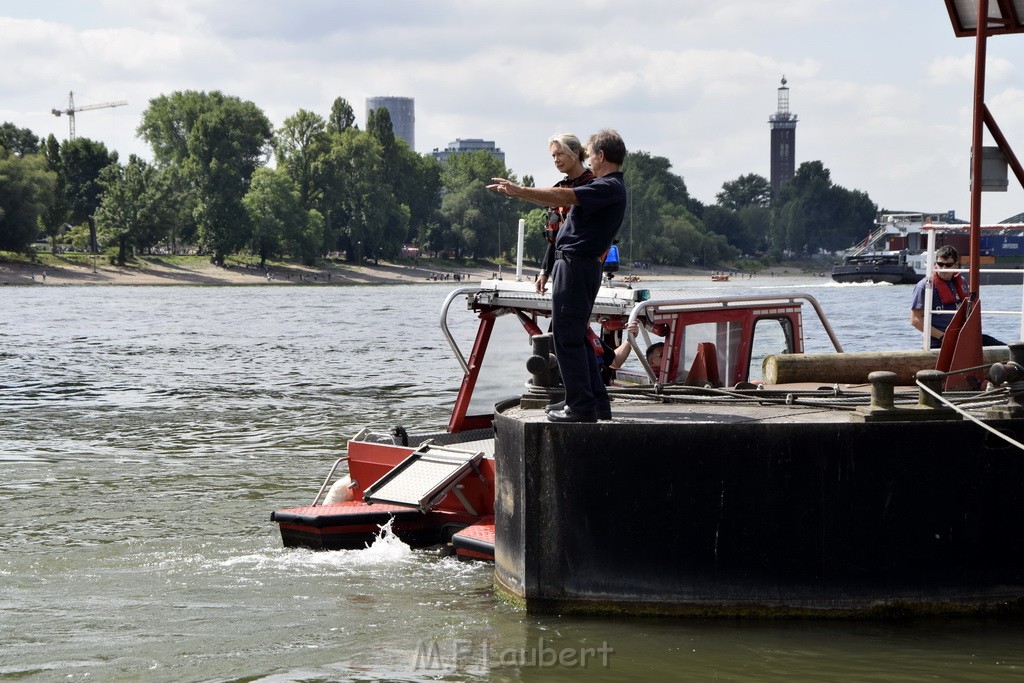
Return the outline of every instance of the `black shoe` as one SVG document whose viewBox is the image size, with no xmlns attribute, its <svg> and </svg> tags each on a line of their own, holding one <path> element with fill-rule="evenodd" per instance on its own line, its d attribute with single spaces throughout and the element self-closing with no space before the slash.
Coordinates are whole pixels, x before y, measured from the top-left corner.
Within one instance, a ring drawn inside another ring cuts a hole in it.
<svg viewBox="0 0 1024 683">
<path fill-rule="evenodd" d="M 547 414 L 547 419 L 552 422 L 561 423 L 592 423 L 597 422 L 597 418 L 595 414 L 587 415 L 573 412 L 567 407 L 560 411 L 552 411 Z"/>
<path fill-rule="evenodd" d="M 545 405 L 544 411 L 547 413 L 558 411 L 562 411 L 566 406 L 566 402 L 564 400 L 556 403 Z"/>
<path fill-rule="evenodd" d="M 610 407 L 602 408 L 599 407 L 597 410 L 597 419 L 600 421 L 612 421 L 612 412 Z"/>
</svg>

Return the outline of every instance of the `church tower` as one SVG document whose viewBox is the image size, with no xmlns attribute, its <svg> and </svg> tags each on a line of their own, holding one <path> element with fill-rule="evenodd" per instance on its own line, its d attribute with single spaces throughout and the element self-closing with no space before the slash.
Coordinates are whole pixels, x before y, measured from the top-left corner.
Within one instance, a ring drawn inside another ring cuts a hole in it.
<svg viewBox="0 0 1024 683">
<path fill-rule="evenodd" d="M 769 122 L 771 129 L 771 148 L 770 179 L 772 198 L 776 197 L 782 184 L 792 178 L 795 172 L 795 134 L 797 122 L 797 116 L 789 112 L 789 90 L 786 79 L 783 75 L 778 92 L 778 105 L 777 112 L 769 117 Z"/>
</svg>

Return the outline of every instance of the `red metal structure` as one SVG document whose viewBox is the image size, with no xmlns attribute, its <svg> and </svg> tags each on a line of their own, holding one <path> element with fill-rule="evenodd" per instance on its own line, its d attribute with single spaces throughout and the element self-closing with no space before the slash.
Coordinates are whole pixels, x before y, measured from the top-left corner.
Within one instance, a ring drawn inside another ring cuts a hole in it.
<svg viewBox="0 0 1024 683">
<path fill-rule="evenodd" d="M 945 0 L 955 35 L 959 37 L 975 37 L 975 80 L 973 100 L 972 155 L 971 162 L 970 254 L 969 263 L 970 296 L 963 303 L 951 323 L 943 340 L 937 368 L 944 371 L 955 371 L 982 365 L 982 335 L 979 291 L 980 281 L 980 247 L 981 201 L 983 169 L 983 134 L 986 126 L 1020 183 L 1024 188 L 1024 171 L 994 119 L 985 102 L 985 87 L 987 52 L 987 40 L 992 35 L 1024 33 L 1024 1 L 1015 0 Z M 968 389 L 978 378 L 969 373 L 951 376 L 947 381 L 946 388 L 951 390 Z"/>
</svg>

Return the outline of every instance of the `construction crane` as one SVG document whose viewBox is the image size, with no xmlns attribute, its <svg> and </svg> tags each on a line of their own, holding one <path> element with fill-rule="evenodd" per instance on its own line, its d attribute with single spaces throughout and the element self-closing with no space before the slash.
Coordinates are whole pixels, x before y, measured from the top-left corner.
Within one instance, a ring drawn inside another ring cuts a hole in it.
<svg viewBox="0 0 1024 683">
<path fill-rule="evenodd" d="M 78 107 L 74 106 L 73 91 L 69 93 L 68 105 L 67 109 L 52 109 L 51 111 L 55 116 L 59 117 L 63 114 L 67 114 L 69 121 L 69 129 L 70 133 L 69 138 L 71 141 L 75 140 L 75 116 L 76 112 L 105 108 L 123 106 L 128 105 L 127 101 L 106 102 L 93 104 Z"/>
</svg>

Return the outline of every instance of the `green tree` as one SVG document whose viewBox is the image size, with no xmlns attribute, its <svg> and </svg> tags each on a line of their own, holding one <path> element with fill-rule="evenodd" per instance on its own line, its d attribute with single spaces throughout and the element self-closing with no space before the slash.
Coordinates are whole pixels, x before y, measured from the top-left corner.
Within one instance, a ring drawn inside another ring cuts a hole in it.
<svg viewBox="0 0 1024 683">
<path fill-rule="evenodd" d="M 201 116 L 216 108 L 225 99 L 221 92 L 177 91 L 169 95 L 161 95 L 151 100 L 148 107 L 143 113 L 142 120 L 136 132 L 152 149 L 155 163 L 159 165 L 183 164 L 189 155 L 189 139 L 194 128 Z"/>
<path fill-rule="evenodd" d="M 330 139 L 327 130 L 327 123 L 321 116 L 306 110 L 299 110 L 296 114 L 286 119 L 282 127 L 277 130 L 274 139 L 274 148 L 278 167 L 283 169 L 297 185 L 302 205 L 306 210 L 319 206 L 323 196 L 323 165 L 330 146 Z"/>
<path fill-rule="evenodd" d="M 46 158 L 39 154 L 30 154 L 20 157 L 13 154 L 4 147 L 0 147 L 0 249 L 4 250 L 28 252 L 39 233 L 39 218 L 52 194 L 57 175 L 47 168 Z"/>
<path fill-rule="evenodd" d="M 674 237 L 683 234 L 681 226 L 691 226 L 699 232 L 703 229 L 694 210 L 702 211 L 702 205 L 690 197 L 683 178 L 671 172 L 671 162 L 663 157 L 654 157 L 645 151 L 628 153 L 622 169 L 628 191 L 629 203 L 625 219 L 620 232 L 620 253 L 629 254 L 635 259 L 681 265 L 693 258 L 685 245 L 677 249 L 671 247 Z"/>
<path fill-rule="evenodd" d="M 179 165 L 169 165 L 160 169 L 161 176 L 168 185 L 170 196 L 168 210 L 169 224 L 166 239 L 171 253 L 178 253 L 183 244 L 194 244 L 197 236 L 197 194 L 187 179 L 183 168 Z"/>
<path fill-rule="evenodd" d="M 775 246 L 796 253 L 813 253 L 821 249 L 833 251 L 843 248 L 863 237 L 871 229 L 877 208 L 864 192 L 852 191 L 833 184 L 830 171 L 819 161 L 802 162 L 793 178 L 781 187 L 775 207 L 773 234 Z"/>
<path fill-rule="evenodd" d="M 736 211 L 749 206 L 768 207 L 771 199 L 771 188 L 770 181 L 762 176 L 752 173 L 740 177 L 735 180 L 723 183 L 722 190 L 716 196 L 717 204 L 723 208 Z"/>
<path fill-rule="evenodd" d="M 280 169 L 276 170 L 263 167 L 255 171 L 249 191 L 242 200 L 252 225 L 251 250 L 260 257 L 260 265 L 265 266 L 267 259 L 281 256 L 286 253 L 309 264 L 313 263 L 321 247 L 322 227 L 318 212 L 308 210 L 303 206 L 300 192 L 294 180 Z"/>
<path fill-rule="evenodd" d="M 382 144 L 372 135 L 350 127 L 342 133 L 332 136 L 331 149 L 325 164 L 327 182 L 324 205 L 326 214 L 327 248 L 346 251 L 349 260 L 354 261 L 366 257 L 378 258 L 396 254 L 408 233 L 408 208 L 401 205 L 389 184 L 382 181 L 384 164 Z"/>
<path fill-rule="evenodd" d="M 203 249 L 211 254 L 214 262 L 223 265 L 226 254 L 235 250 L 248 240 L 250 227 L 242 202 L 255 169 L 263 164 L 272 133 L 269 120 L 253 103 L 215 93 L 216 97 L 211 98 L 211 108 L 197 119 L 188 139 L 188 156 L 184 165 L 185 177 L 196 190 L 197 201 L 196 206 L 197 236 Z"/>
<path fill-rule="evenodd" d="M 6 148 L 12 155 L 19 157 L 38 153 L 40 149 L 40 139 L 29 128 L 20 128 L 9 122 L 4 122 L 0 127 L 0 147 Z"/>
<path fill-rule="evenodd" d="M 328 123 L 328 130 L 332 133 L 340 133 L 345 131 L 354 126 L 355 116 L 352 107 L 345 98 L 339 97 L 333 101 L 330 116 Z"/>
<path fill-rule="evenodd" d="M 744 227 L 744 233 L 749 240 L 749 244 L 742 246 L 741 249 L 748 254 L 768 251 L 770 246 L 771 222 L 771 210 L 762 206 L 748 205 L 738 210 L 737 214 Z"/>
<path fill-rule="evenodd" d="M 52 191 L 40 218 L 45 232 L 50 241 L 51 254 L 57 252 L 57 238 L 62 236 L 70 214 L 70 204 L 67 194 L 67 184 L 63 172 L 63 167 L 61 159 L 60 145 L 53 134 L 49 134 L 45 142 L 43 152 L 49 170 L 55 174 L 55 180 Z"/>
<path fill-rule="evenodd" d="M 754 238 L 747 234 L 746 228 L 737 211 L 727 209 L 717 205 L 707 207 L 704 216 L 704 224 L 708 231 L 723 236 L 728 242 L 744 252 L 753 251 Z"/>
<path fill-rule="evenodd" d="M 118 161 L 117 152 L 109 152 L 103 143 L 80 137 L 63 143 L 60 148 L 61 166 L 61 174 L 64 179 L 67 198 L 70 206 L 70 222 L 76 224 L 87 223 L 89 228 L 89 250 L 95 254 L 98 250 L 98 246 L 94 214 L 100 204 L 103 187 L 100 181 L 101 174 L 104 168 Z"/>
<path fill-rule="evenodd" d="M 192 208 L 197 239 L 204 252 L 212 254 L 212 261 L 222 264 L 227 254 L 246 242 L 249 236 L 248 215 L 241 204 L 254 171 L 266 162 L 272 136 L 270 121 L 254 103 L 218 92 L 180 91 L 152 99 L 137 132 L 152 147 L 156 163 L 161 166 L 180 165 L 182 174 L 174 183 Z"/>
<path fill-rule="evenodd" d="M 105 168 L 101 175 L 101 183 L 104 188 L 101 202 L 96 212 L 96 221 L 99 240 L 105 245 L 117 245 L 116 264 L 124 267 L 130 251 L 149 248 L 165 236 L 169 230 L 171 219 L 168 209 L 171 190 L 169 182 L 159 174 L 157 170 L 136 155 L 130 155 L 128 164 L 123 167 L 115 163 Z"/>
<path fill-rule="evenodd" d="M 442 169 L 442 185 L 445 193 L 441 205 L 442 224 L 446 227 L 446 249 L 454 249 L 459 256 L 486 257 L 500 256 L 514 247 L 519 216 L 529 212 L 533 205 L 504 198 L 486 189 L 492 177 L 515 178 L 500 159 L 482 150 L 469 153 L 454 154 L 448 157 Z"/>
<path fill-rule="evenodd" d="M 401 204 L 407 207 L 409 212 L 408 231 L 403 239 L 403 243 L 414 241 L 428 226 L 440 224 L 441 182 L 442 166 L 436 159 L 428 155 L 419 155 L 402 144 L 399 150 L 396 177 L 393 186 L 396 197 Z"/>
<path fill-rule="evenodd" d="M 548 246 L 548 242 L 545 232 L 548 211 L 543 208 L 537 208 L 528 212 L 525 217 L 524 248 L 524 257 L 540 262 L 543 259 Z"/>
</svg>

